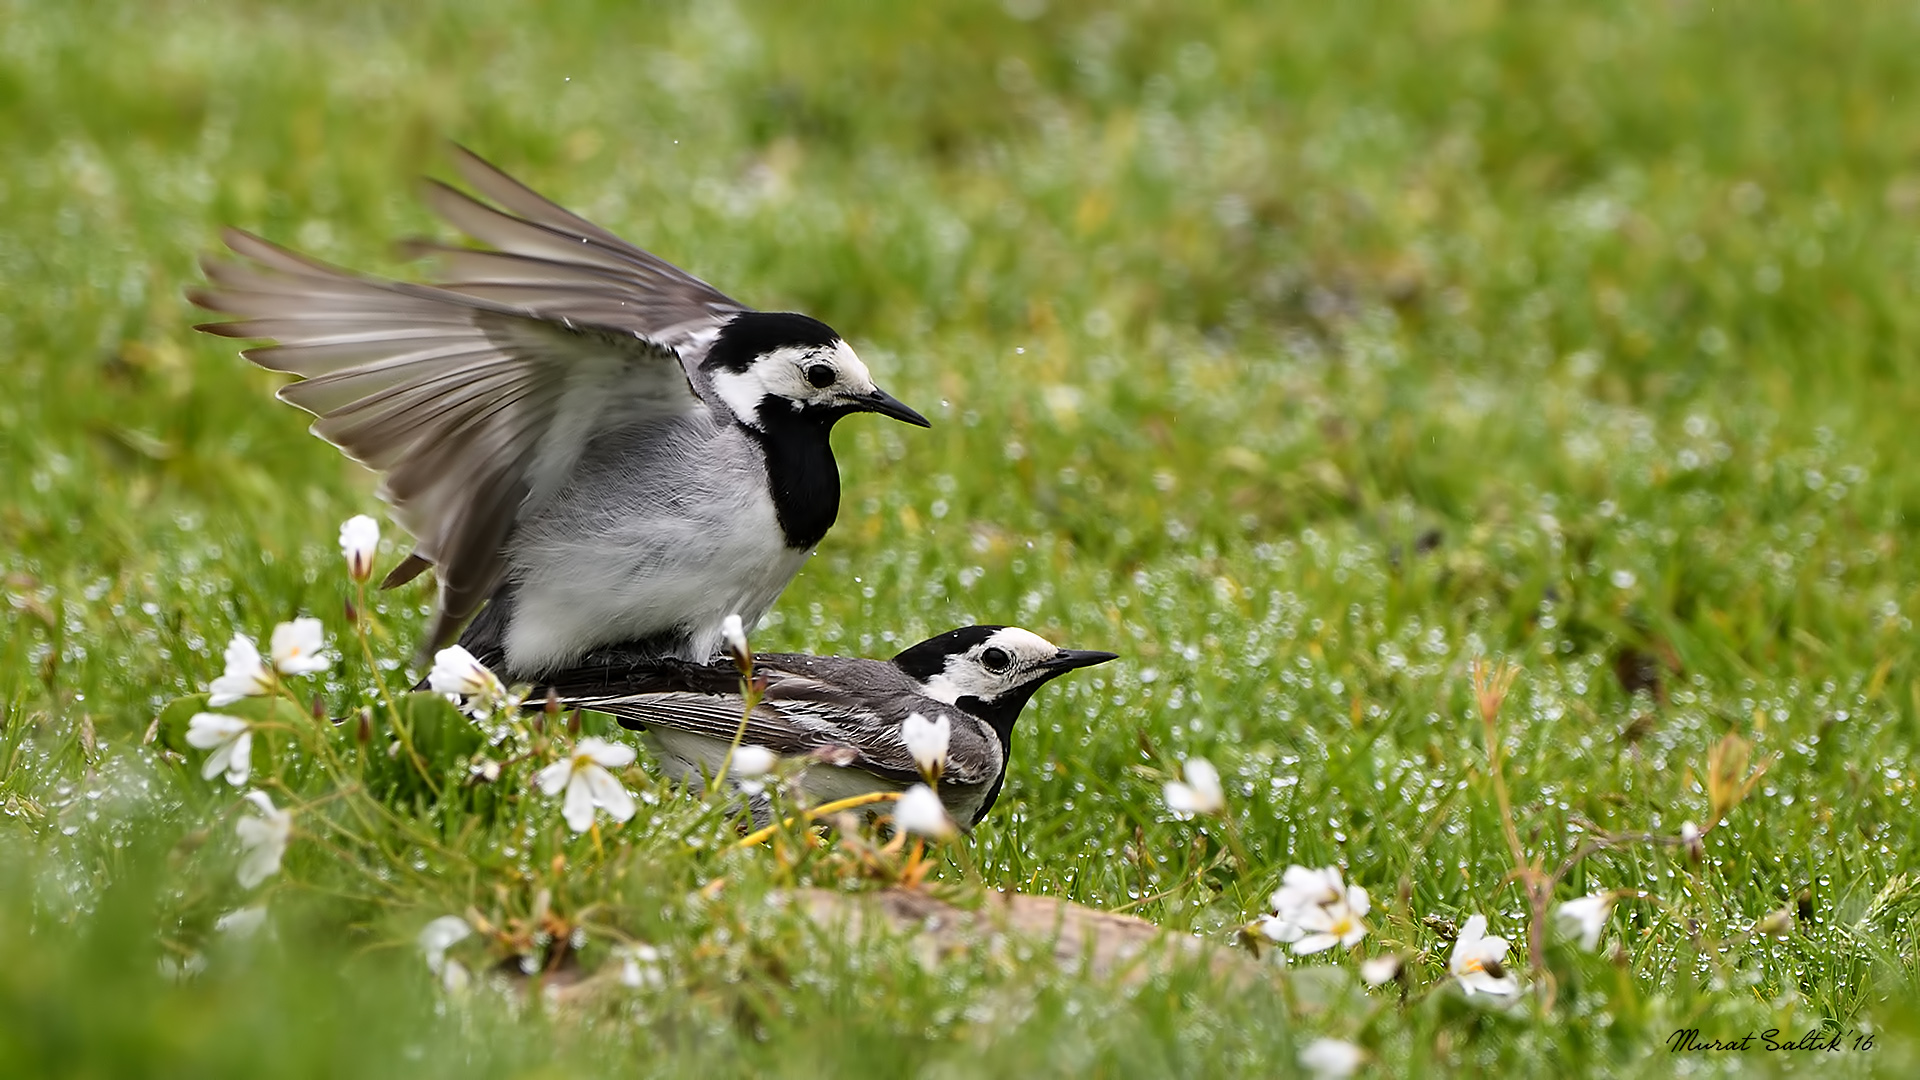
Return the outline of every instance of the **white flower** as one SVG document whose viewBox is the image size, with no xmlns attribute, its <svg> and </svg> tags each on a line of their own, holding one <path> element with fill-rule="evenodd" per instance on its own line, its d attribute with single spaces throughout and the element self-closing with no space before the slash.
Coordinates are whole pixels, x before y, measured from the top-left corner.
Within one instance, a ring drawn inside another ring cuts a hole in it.
<svg viewBox="0 0 1920 1080">
<path fill-rule="evenodd" d="M 635 944 L 616 947 L 613 951 L 614 958 L 620 963 L 619 980 L 623 985 L 632 988 L 660 989 L 664 984 L 664 975 L 661 969 L 661 953 L 657 948 L 646 944 Z"/>
<path fill-rule="evenodd" d="M 351 579 L 357 583 L 366 583 L 371 577 L 380 537 L 380 526 L 374 518 L 364 514 L 354 516 L 342 524 L 339 535 L 340 548 L 347 562 Z"/>
<path fill-rule="evenodd" d="M 758 796 L 765 788 L 764 777 L 773 770 L 779 757 L 767 747 L 755 745 L 743 745 L 734 748 L 729 773 L 734 779 L 738 787 L 749 796 Z"/>
<path fill-rule="evenodd" d="M 742 620 L 738 614 L 728 614 L 722 622 L 722 639 L 730 655 L 738 662 L 744 663 L 751 655 L 749 646 Z"/>
<path fill-rule="evenodd" d="M 1301 1050 L 1298 1056 L 1299 1064 L 1310 1072 L 1316 1080 L 1339 1080 L 1353 1075 L 1365 1059 L 1364 1051 L 1352 1043 L 1342 1040 L 1322 1037 L 1316 1039 Z"/>
<path fill-rule="evenodd" d="M 235 633 L 225 652 L 225 671 L 209 684 L 209 706 L 217 708 L 237 702 L 247 697 L 272 694 L 274 684 L 272 672 L 265 665 L 255 644 L 243 634 Z"/>
<path fill-rule="evenodd" d="M 1448 962 L 1449 972 L 1457 978 L 1466 994 L 1484 993 L 1500 996 L 1512 995 L 1518 991 L 1517 982 L 1505 972 L 1504 961 L 1509 945 L 1504 938 L 1486 935 L 1487 920 L 1483 915 L 1475 914 L 1469 918 L 1457 937 Z"/>
<path fill-rule="evenodd" d="M 436 975 L 442 975 L 448 962 L 445 954 L 451 947 L 472 934 L 471 928 L 464 918 L 454 915 L 447 915 L 432 920 L 417 935 L 416 941 L 431 972 Z"/>
<path fill-rule="evenodd" d="M 1345 897 L 1346 890 L 1340 869 L 1336 866 L 1313 868 L 1292 864 L 1283 872 L 1282 886 L 1271 895 L 1270 903 L 1282 916 L 1296 913 L 1309 907 L 1329 905 Z"/>
<path fill-rule="evenodd" d="M 756 779 L 772 771 L 778 760 L 778 756 L 767 747 L 756 745 L 742 745 L 734 749 L 730 771 L 732 775 L 742 779 Z"/>
<path fill-rule="evenodd" d="M 442 987 L 447 993 L 455 995 L 464 994 L 470 986 L 471 976 L 465 967 L 458 960 L 446 960 L 440 975 Z"/>
<path fill-rule="evenodd" d="M 1346 890 L 1343 898 L 1325 906 L 1314 906 L 1302 909 L 1294 919 L 1297 924 L 1307 934 L 1292 946 L 1296 955 L 1306 955 L 1324 951 L 1337 945 L 1350 948 L 1366 936 L 1367 928 L 1363 918 L 1370 910 L 1370 899 L 1365 889 L 1359 886 L 1352 886 Z"/>
<path fill-rule="evenodd" d="M 1703 836 L 1703 832 L 1697 824 L 1691 821 L 1686 821 L 1682 824 L 1680 834 L 1683 842 L 1690 845 L 1697 844 Z"/>
<path fill-rule="evenodd" d="M 939 840 L 950 838 L 956 834 L 957 829 L 935 792 L 926 784 L 915 784 L 906 790 L 895 805 L 893 817 L 895 827 L 904 833 L 916 834 Z"/>
<path fill-rule="evenodd" d="M 1188 760 L 1182 765 L 1185 782 L 1173 781 L 1165 785 L 1165 800 L 1170 810 L 1178 816 L 1187 817 L 1199 814 L 1215 814 L 1225 810 L 1225 799 L 1218 772 L 1212 764 L 1205 759 L 1196 757 Z"/>
<path fill-rule="evenodd" d="M 546 767 L 536 774 L 535 781 L 542 792 L 551 797 L 564 793 L 563 818 L 575 833 L 586 832 L 593 825 L 596 807 L 604 808 L 614 822 L 626 822 L 636 813 L 633 797 L 608 770 L 631 765 L 636 755 L 632 747 L 586 736 L 576 743 L 569 757 Z"/>
<path fill-rule="evenodd" d="M 261 811 L 263 816 L 243 816 L 236 821 L 235 828 L 241 844 L 243 855 L 236 875 L 243 888 L 253 888 L 279 870 L 291 833 L 292 815 L 289 811 L 277 809 L 265 792 L 254 790 L 245 797 Z"/>
<path fill-rule="evenodd" d="M 1276 912 L 1261 919 L 1260 931 L 1275 942 L 1296 943 L 1295 952 L 1301 954 L 1320 952 L 1337 944 L 1352 945 L 1365 936 L 1366 929 L 1361 919 L 1370 909 L 1370 900 L 1364 888 L 1346 886 L 1338 867 L 1311 868 L 1293 864 L 1284 873 L 1281 887 L 1272 894 L 1270 901 Z"/>
<path fill-rule="evenodd" d="M 463 707 L 473 716 L 483 719 L 508 701 L 507 689 L 498 678 L 462 646 L 455 645 L 435 653 L 433 669 L 428 674 L 429 689 L 435 693 L 457 696 L 467 699 Z"/>
<path fill-rule="evenodd" d="M 211 751 L 201 768 L 203 778 L 210 780 L 224 771 L 228 783 L 237 787 L 246 783 L 250 773 L 251 728 L 246 720 L 222 714 L 202 712 L 190 718 L 185 738 L 190 746 Z"/>
<path fill-rule="evenodd" d="M 216 930 L 230 935 L 237 940 L 243 940 L 252 936 L 264 925 L 268 913 L 266 907 L 257 905 L 237 909 L 221 916 L 214 924 Z"/>
<path fill-rule="evenodd" d="M 1359 972 L 1364 983 L 1370 987 L 1378 987 L 1398 977 L 1404 963 L 1398 954 L 1386 954 L 1362 961 L 1359 967 Z"/>
<path fill-rule="evenodd" d="M 1615 899 L 1613 892 L 1602 892 L 1563 902 L 1555 911 L 1556 921 L 1564 933 L 1578 937 L 1581 947 L 1590 952 L 1596 949 L 1614 907 Z"/>
<path fill-rule="evenodd" d="M 315 618 L 305 617 L 276 625 L 270 637 L 270 655 L 275 669 L 284 675 L 306 675 L 319 673 L 327 669 L 332 660 L 324 652 L 324 631 L 321 621 Z"/>
<path fill-rule="evenodd" d="M 934 779 L 943 773 L 947 762 L 951 732 L 950 719 L 943 714 L 931 722 L 918 712 L 908 715 L 901 728 L 901 739 L 923 777 Z"/>
<path fill-rule="evenodd" d="M 1289 915 L 1276 915 L 1263 915 L 1259 925 L 1261 933 L 1275 942 L 1284 943 L 1298 942 L 1307 932 Z"/>
</svg>

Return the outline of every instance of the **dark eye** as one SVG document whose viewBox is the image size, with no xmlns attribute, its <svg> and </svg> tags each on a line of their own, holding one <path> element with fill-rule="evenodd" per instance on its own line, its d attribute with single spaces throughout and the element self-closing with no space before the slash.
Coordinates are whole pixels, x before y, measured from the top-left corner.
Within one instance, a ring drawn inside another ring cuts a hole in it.
<svg viewBox="0 0 1920 1080">
<path fill-rule="evenodd" d="M 983 667 L 990 672 L 999 673 L 1004 672 L 1011 666 L 1011 658 L 1007 652 L 997 647 L 992 647 L 983 651 L 980 657 L 980 661 Z"/>
<path fill-rule="evenodd" d="M 815 364 L 808 368 L 806 375 L 809 382 L 813 387 L 823 389 L 833 384 L 836 379 L 836 373 L 831 366 L 824 364 Z"/>
</svg>

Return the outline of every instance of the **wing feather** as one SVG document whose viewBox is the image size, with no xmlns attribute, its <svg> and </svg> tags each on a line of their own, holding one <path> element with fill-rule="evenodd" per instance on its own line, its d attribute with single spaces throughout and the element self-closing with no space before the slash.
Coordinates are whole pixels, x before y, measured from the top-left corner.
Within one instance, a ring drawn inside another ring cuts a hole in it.
<svg viewBox="0 0 1920 1080">
<path fill-rule="evenodd" d="M 848 765 L 904 783 L 912 782 L 919 774 L 898 738 L 898 725 L 865 710 L 850 712 L 841 707 L 811 700 L 761 704 L 749 718 L 742 744 L 761 745 L 785 757 L 806 757 L 819 750 L 848 748 L 856 754 Z M 729 742 L 740 727 L 742 699 L 685 692 L 660 692 L 637 694 L 562 698 L 567 704 L 613 715 L 625 726 L 641 730 L 658 727 Z"/>
</svg>

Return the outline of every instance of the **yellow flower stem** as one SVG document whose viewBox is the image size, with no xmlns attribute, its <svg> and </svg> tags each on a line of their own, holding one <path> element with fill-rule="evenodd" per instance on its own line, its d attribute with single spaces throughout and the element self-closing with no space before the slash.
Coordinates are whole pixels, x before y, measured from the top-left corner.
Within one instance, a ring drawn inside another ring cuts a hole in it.
<svg viewBox="0 0 1920 1080">
<path fill-rule="evenodd" d="M 802 819 L 811 822 L 841 811 L 887 801 L 897 801 L 901 794 L 897 792 L 869 792 L 820 805 L 809 810 L 799 817 L 785 819 L 783 825 L 790 826 Z M 736 844 L 736 848 L 747 848 L 763 843 L 780 829 L 781 825 L 770 825 L 747 835 Z"/>
</svg>

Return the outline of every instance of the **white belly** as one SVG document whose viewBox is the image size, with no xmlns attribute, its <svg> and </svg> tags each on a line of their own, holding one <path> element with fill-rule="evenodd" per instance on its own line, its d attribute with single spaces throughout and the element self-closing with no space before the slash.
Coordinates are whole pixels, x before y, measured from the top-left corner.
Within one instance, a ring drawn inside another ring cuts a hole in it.
<svg viewBox="0 0 1920 1080">
<path fill-rule="evenodd" d="M 510 668 L 517 672 L 538 672 L 573 661 L 595 647 L 663 635 L 685 634 L 682 656 L 695 662 L 710 659 L 720 648 L 723 621 L 736 614 L 751 631 L 811 554 L 786 546 L 772 503 L 761 485 L 740 485 L 729 492 L 727 501 L 704 503 L 710 512 L 697 516 L 661 518 L 657 507 L 638 507 L 636 513 L 605 519 L 598 528 L 570 530 L 558 522 L 528 532 L 514 553 L 518 587 L 504 643 Z"/>
</svg>

